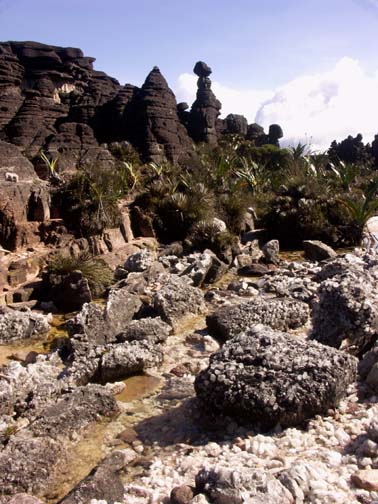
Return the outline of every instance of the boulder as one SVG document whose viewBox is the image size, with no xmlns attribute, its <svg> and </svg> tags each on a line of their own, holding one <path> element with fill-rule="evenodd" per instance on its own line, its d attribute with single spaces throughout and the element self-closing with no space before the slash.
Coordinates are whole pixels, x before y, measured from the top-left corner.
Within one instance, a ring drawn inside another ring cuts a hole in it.
<svg viewBox="0 0 378 504">
<path fill-rule="evenodd" d="M 125 330 L 117 335 L 117 342 L 127 342 L 146 340 L 151 343 L 161 343 L 165 342 L 169 335 L 172 328 L 159 317 L 155 318 L 145 318 L 138 320 L 132 320 L 128 325 Z"/>
<path fill-rule="evenodd" d="M 154 294 L 153 301 L 154 307 L 156 311 L 161 317 L 165 321 L 176 328 L 182 318 L 189 315 L 198 314 L 205 311 L 204 296 L 201 290 L 190 285 L 185 277 L 180 277 L 176 275 L 169 275 L 161 277 L 162 288 Z"/>
<path fill-rule="evenodd" d="M 103 383 L 120 380 L 137 373 L 140 373 L 150 368 L 159 366 L 163 360 L 163 355 L 160 346 L 146 340 L 140 340 L 108 346 L 101 359 L 99 367 L 100 379 Z"/>
<path fill-rule="evenodd" d="M 142 305 L 142 303 L 138 296 L 130 293 L 126 287 L 121 289 L 112 289 L 109 294 L 105 307 L 94 303 L 86 303 L 78 314 L 72 319 L 67 322 L 67 328 L 71 336 L 77 335 L 77 339 L 85 340 L 97 344 L 104 344 L 115 340 L 117 335 L 124 330 Z"/>
<path fill-rule="evenodd" d="M 344 263 L 341 274 L 337 274 L 323 281 L 318 288 L 318 303 L 315 304 L 313 312 L 313 328 L 311 337 L 322 343 L 336 348 L 347 347 L 349 352 L 355 355 L 361 355 L 372 348 L 378 336 L 378 300 L 377 283 L 375 279 L 375 273 L 364 269 L 349 267 Z"/>
<path fill-rule="evenodd" d="M 279 263 L 279 253 L 280 249 L 279 242 L 278 240 L 271 240 L 265 244 L 262 248 L 262 250 L 266 262 L 275 264 Z"/>
<path fill-rule="evenodd" d="M 129 256 L 124 264 L 124 268 L 130 272 L 139 272 L 146 271 L 156 261 L 157 257 L 157 253 L 154 251 L 145 248 L 138 252 Z"/>
<path fill-rule="evenodd" d="M 50 317 L 32 311 L 28 309 L 24 311 L 13 310 L 5 307 L 0 307 L 0 343 L 5 343 L 17 340 L 26 339 L 46 335 L 50 329 Z"/>
<path fill-rule="evenodd" d="M 320 261 L 336 257 L 337 255 L 335 251 L 329 246 L 320 241 L 316 240 L 303 240 L 303 248 L 305 252 L 305 258 L 314 261 Z"/>
<path fill-rule="evenodd" d="M 293 504 L 294 500 L 291 494 L 279 480 L 268 472 L 264 471 L 245 469 L 241 471 L 237 471 L 233 469 L 220 468 L 206 469 L 201 470 L 196 476 L 196 489 L 207 496 L 212 504 L 241 504 L 247 502 L 250 504 L 259 504 L 263 503 L 270 504 Z"/>
<path fill-rule="evenodd" d="M 50 484 L 52 472 L 58 460 L 63 457 L 65 453 L 62 444 L 58 441 L 49 437 L 36 437 L 26 433 L 22 436 L 13 436 L 5 447 L 0 453 L 0 487 L 2 496 L 13 496 L 16 494 L 26 492 L 38 494 Z"/>
<path fill-rule="evenodd" d="M 310 316 L 309 306 L 303 302 L 292 299 L 276 299 L 256 297 L 250 301 L 240 304 L 222 307 L 206 317 L 207 326 L 210 334 L 220 341 L 226 341 L 241 333 L 246 331 L 252 326 L 256 324 L 264 324 L 276 330 L 282 330 L 295 329 L 302 326 L 309 320 Z"/>
<path fill-rule="evenodd" d="M 242 423 L 258 425 L 266 431 L 278 424 L 284 427 L 297 425 L 317 414 L 325 414 L 330 408 L 334 408 L 345 394 L 348 387 L 356 378 L 357 361 L 355 357 L 312 341 L 301 340 L 282 332 L 277 332 L 267 327 L 258 325 L 226 342 L 220 350 L 211 356 L 209 366 L 196 377 L 195 388 L 200 405 L 212 416 L 227 415 Z"/>
</svg>

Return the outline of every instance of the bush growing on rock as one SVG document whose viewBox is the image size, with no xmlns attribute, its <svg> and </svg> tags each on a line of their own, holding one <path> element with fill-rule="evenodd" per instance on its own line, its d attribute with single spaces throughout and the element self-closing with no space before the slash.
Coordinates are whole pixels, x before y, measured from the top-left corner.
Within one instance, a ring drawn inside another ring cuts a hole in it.
<svg viewBox="0 0 378 504">
<path fill-rule="evenodd" d="M 76 271 L 81 272 L 83 276 L 87 281 L 93 295 L 99 295 L 109 286 L 110 286 L 113 280 L 113 272 L 105 262 L 105 261 L 99 258 L 95 257 L 87 251 L 83 251 L 78 257 L 70 256 L 65 256 L 58 254 L 47 264 L 47 275 L 56 275 L 64 277 Z"/>
</svg>

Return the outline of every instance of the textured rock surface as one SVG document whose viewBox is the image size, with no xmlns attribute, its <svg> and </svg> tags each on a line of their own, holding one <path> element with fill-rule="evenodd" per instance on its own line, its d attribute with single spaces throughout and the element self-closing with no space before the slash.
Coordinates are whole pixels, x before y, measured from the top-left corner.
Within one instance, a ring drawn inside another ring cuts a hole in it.
<svg viewBox="0 0 378 504">
<path fill-rule="evenodd" d="M 211 502 L 215 504 L 241 504 L 245 502 L 252 504 L 260 504 L 263 502 L 269 504 L 294 504 L 293 496 L 278 479 L 268 473 L 260 471 L 251 471 L 249 468 L 241 472 L 231 469 L 227 470 L 211 469 L 203 469 L 196 475 L 196 489 L 208 496 Z"/>
<path fill-rule="evenodd" d="M 25 311 L 20 311 L 4 308 L 0 308 L 0 343 L 5 343 L 11 341 L 30 338 L 47 334 L 50 328 L 49 317 L 33 312 L 29 310 Z"/>
<path fill-rule="evenodd" d="M 259 424 L 266 430 L 278 423 L 284 426 L 296 425 L 315 415 L 324 413 L 329 409 L 336 406 L 345 393 L 348 386 L 355 379 L 357 362 L 354 357 L 334 349 L 325 347 L 315 342 L 304 341 L 281 332 L 276 332 L 264 326 L 255 326 L 252 330 L 225 343 L 221 350 L 211 356 L 209 367 L 198 375 L 195 382 L 197 396 L 203 408 L 213 416 L 221 414 L 233 417 L 239 421 L 251 424 Z"/>
<path fill-rule="evenodd" d="M 342 263 L 336 259 L 335 264 L 331 263 L 323 268 L 319 275 L 321 277 L 333 275 L 321 283 L 318 290 L 319 301 L 314 308 L 313 315 L 313 328 L 312 337 L 324 344 L 338 348 L 343 344 L 353 354 L 360 355 L 371 348 L 377 339 L 378 331 L 378 295 L 377 291 L 376 268 L 368 270 L 357 266 L 349 266 L 346 262 Z M 341 272 L 334 275 L 335 269 Z"/>
<path fill-rule="evenodd" d="M 199 76 L 197 83 L 198 88 L 197 92 L 196 99 L 192 106 L 189 117 L 189 131 L 192 138 L 196 141 L 203 141 L 213 145 L 217 145 L 217 139 L 216 124 L 217 118 L 220 114 L 221 104 L 216 98 L 211 88 L 211 81 L 209 76 L 212 72 L 210 68 L 203 62 L 197 62 L 194 68 L 194 73 Z"/>
<path fill-rule="evenodd" d="M 107 457 L 92 471 L 90 475 L 81 482 L 65 497 L 60 502 L 60 504 L 82 504 L 85 502 L 92 502 L 92 499 L 98 501 L 105 501 L 109 504 L 123 501 L 124 487 L 121 479 L 119 473 L 123 469 L 136 458 L 136 452 L 129 450 L 118 450 L 113 452 Z"/>
<path fill-rule="evenodd" d="M 147 78 L 136 98 L 135 103 L 135 112 L 133 128 L 134 134 L 134 143 L 139 149 L 144 159 L 154 161 L 158 163 L 162 162 L 167 159 L 174 162 L 187 156 L 192 150 L 192 144 L 184 125 L 180 122 L 177 111 L 177 105 L 175 97 L 161 73 L 158 67 L 154 67 Z"/>
<path fill-rule="evenodd" d="M 118 344 L 107 347 L 101 359 L 99 367 L 100 376 L 100 380 L 105 383 L 111 381 L 124 379 L 125 377 L 142 372 L 149 368 L 159 366 L 163 360 L 163 354 L 160 346 L 145 340 L 140 341 L 135 341 Z"/>
<path fill-rule="evenodd" d="M 117 335 L 117 341 L 121 342 L 128 341 L 128 342 L 135 341 L 146 340 L 152 343 L 161 343 L 167 340 L 171 330 L 169 325 L 162 321 L 160 317 L 154 318 L 145 318 L 138 320 L 132 320 L 124 331 Z"/>
<path fill-rule="evenodd" d="M 109 294 L 105 307 L 94 303 L 86 303 L 78 314 L 74 318 L 67 322 L 68 331 L 72 335 L 83 335 L 77 339 L 89 341 L 93 343 L 102 344 L 115 340 L 116 335 L 123 331 L 131 320 L 142 304 L 138 296 L 131 294 L 125 287 L 124 289 L 112 289 Z"/>
<path fill-rule="evenodd" d="M 155 309 L 162 319 L 175 327 L 182 318 L 190 314 L 197 314 L 203 312 L 205 309 L 203 293 L 197 288 L 192 286 L 188 283 L 188 279 L 183 278 L 176 275 L 169 275 L 167 279 L 161 278 L 163 286 L 154 296 L 153 301 Z"/>
<path fill-rule="evenodd" d="M 211 335 L 222 341 L 228 340 L 241 333 L 248 330 L 252 326 L 259 323 L 270 326 L 272 329 L 283 330 L 298 328 L 306 323 L 310 317 L 310 313 L 308 305 L 300 301 L 289 299 L 272 299 L 258 297 L 245 303 L 220 308 L 206 318 L 208 329 Z"/>
</svg>

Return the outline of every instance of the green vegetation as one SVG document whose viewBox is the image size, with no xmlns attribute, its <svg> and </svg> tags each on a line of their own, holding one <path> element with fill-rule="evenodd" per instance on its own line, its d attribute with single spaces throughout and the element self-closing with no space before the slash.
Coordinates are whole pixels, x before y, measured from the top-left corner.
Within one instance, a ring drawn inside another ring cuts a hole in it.
<svg viewBox="0 0 378 504">
<path fill-rule="evenodd" d="M 54 256 L 47 266 L 47 272 L 52 274 L 65 275 L 73 272 L 74 271 L 80 271 L 87 280 L 92 293 L 94 295 L 99 294 L 105 290 L 113 281 L 113 272 L 103 260 L 95 257 L 87 251 L 83 251 L 78 257 L 69 256 L 65 256 L 58 254 Z"/>
<path fill-rule="evenodd" d="M 113 167 L 105 168 L 98 164 L 83 167 L 59 192 L 58 197 L 64 198 L 65 224 L 79 236 L 101 234 L 105 229 L 118 226 L 120 222 L 120 201 L 129 200 L 132 210 L 137 207 L 136 215 L 152 225 L 157 236 L 163 243 L 180 240 L 197 249 L 208 247 L 220 254 L 233 247 L 235 240 L 245 229 L 245 213 L 252 206 L 257 215 L 256 226 L 265 228 L 269 237 L 279 239 L 282 246 L 287 248 L 300 247 L 303 239 L 319 239 L 334 246 L 348 246 L 358 243 L 366 220 L 378 210 L 376 176 L 372 163 L 366 163 L 360 146 L 354 162 L 336 160 L 336 152 L 343 154 L 338 143 L 328 152 L 316 153 L 303 143 L 284 150 L 271 144 L 256 147 L 253 143 L 233 134 L 223 138 L 215 149 L 205 144 L 197 145 L 195 156 L 180 165 L 167 162 L 142 164 L 134 150 L 129 146 L 121 145 L 113 149 L 117 159 Z M 215 218 L 225 221 L 227 232 L 221 231 L 212 225 Z"/>
</svg>

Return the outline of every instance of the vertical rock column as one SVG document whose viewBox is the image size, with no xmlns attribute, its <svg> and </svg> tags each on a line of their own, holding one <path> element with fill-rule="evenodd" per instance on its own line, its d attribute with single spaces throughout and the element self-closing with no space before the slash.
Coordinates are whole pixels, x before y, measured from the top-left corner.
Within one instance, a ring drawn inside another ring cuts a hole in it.
<svg viewBox="0 0 378 504">
<path fill-rule="evenodd" d="M 216 98 L 211 88 L 211 81 L 209 77 L 212 72 L 211 68 L 204 62 L 199 61 L 196 64 L 193 71 L 199 77 L 197 83 L 198 88 L 195 102 L 194 102 L 190 113 L 189 126 L 190 136 L 197 142 L 205 142 L 213 145 L 217 145 L 216 120 L 220 113 L 221 105 L 220 101 Z"/>
</svg>

